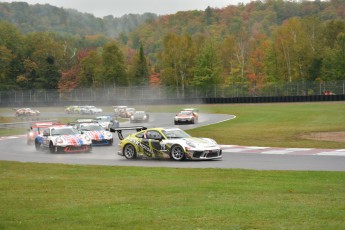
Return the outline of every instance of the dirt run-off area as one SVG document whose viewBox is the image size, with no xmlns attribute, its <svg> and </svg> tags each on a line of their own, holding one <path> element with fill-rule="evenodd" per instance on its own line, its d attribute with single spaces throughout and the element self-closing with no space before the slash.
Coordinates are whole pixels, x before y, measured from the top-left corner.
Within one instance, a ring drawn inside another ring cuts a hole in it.
<svg viewBox="0 0 345 230">
<path fill-rule="evenodd" d="M 330 141 L 341 142 L 345 142 L 345 131 L 341 131 L 343 132 L 319 132 L 307 134 L 302 136 L 302 138 L 307 139 L 323 141 Z"/>
</svg>

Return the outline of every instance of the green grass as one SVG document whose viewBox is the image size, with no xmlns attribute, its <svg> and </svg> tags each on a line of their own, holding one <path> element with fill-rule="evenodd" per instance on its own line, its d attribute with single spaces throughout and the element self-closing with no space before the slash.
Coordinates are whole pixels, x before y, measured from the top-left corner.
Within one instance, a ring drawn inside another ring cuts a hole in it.
<svg viewBox="0 0 345 230">
<path fill-rule="evenodd" d="M 201 113 L 209 113 L 228 114 L 235 115 L 236 119 L 231 120 L 221 123 L 194 129 L 187 131 L 194 136 L 214 138 L 219 144 L 227 144 L 253 146 L 287 147 L 310 148 L 328 148 L 341 149 L 345 148 L 345 142 L 308 140 L 302 135 L 318 132 L 328 132 L 345 131 L 345 102 L 327 102 L 325 103 L 287 103 L 283 104 L 279 103 L 275 104 L 231 104 L 209 105 L 193 105 L 179 106 L 175 105 L 167 106 L 134 106 L 138 109 L 143 109 L 152 112 L 175 112 L 184 107 L 198 107 Z M 57 108 L 36 108 L 43 112 L 48 111 L 53 112 L 64 111 L 64 108 Z M 112 107 L 102 107 L 103 110 L 108 113 L 112 112 Z M 63 122 L 71 121 L 71 118 L 58 118 Z M 0 130 L 0 135 L 7 135 L 8 131 Z M 8 117 L 0 117 L 0 122 L 5 119 L 8 122 Z M 12 133 L 22 134 L 22 130 L 17 131 L 12 131 Z M 0 109 L 0 114 L 6 110 L 7 109 Z"/>
<path fill-rule="evenodd" d="M 0 229 L 193 229 L 342 229 L 345 225 L 345 177 L 343 172 L 308 172 L 262 171 L 219 169 L 144 168 L 138 167 L 80 166 L 45 164 L 0 162 Z"/>
<path fill-rule="evenodd" d="M 224 229 L 337 229 L 342 229 L 345 224 L 345 172 L 262 171 L 229 169 L 197 169 L 88 166 L 24 163 L 0 161 L 0 229 Z M 306 140 L 301 137 L 305 133 L 320 132 L 345 131 L 345 102 L 323 103 L 235 105 L 197 105 L 201 113 L 216 113 L 237 115 L 236 119 L 221 123 L 187 131 L 195 136 L 213 137 L 221 144 L 298 147 L 345 148 L 344 143 Z M 144 109 L 154 112 L 173 112 L 185 106 L 151 106 Z M 12 135 L 16 132 L 22 132 L 26 130 L 0 130 L 0 135 Z M 62 108 L 41 108 L 42 111 L 61 111 Z M 0 117 L 0 122 L 9 121 L 13 118 Z M 0 113 L 6 109 L 0 109 Z"/>
<path fill-rule="evenodd" d="M 318 132 L 328 132 L 345 131 L 345 103 L 300 103 L 283 104 L 245 105 L 209 106 L 201 107 L 202 111 L 213 113 L 223 113 L 236 115 L 236 119 L 209 126 L 195 129 L 188 132 L 193 135 L 212 137 L 220 143 L 254 146 L 291 147 L 322 148 L 345 148 L 345 142 L 321 141 L 304 139 L 302 135 Z"/>
</svg>

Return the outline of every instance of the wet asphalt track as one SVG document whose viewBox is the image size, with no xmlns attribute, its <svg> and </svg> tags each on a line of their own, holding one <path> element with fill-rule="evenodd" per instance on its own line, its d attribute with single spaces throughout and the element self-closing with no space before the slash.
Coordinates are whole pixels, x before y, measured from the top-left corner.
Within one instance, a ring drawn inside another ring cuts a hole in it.
<svg viewBox="0 0 345 230">
<path fill-rule="evenodd" d="M 205 161 L 188 161 L 178 162 L 171 160 L 148 160 L 144 159 L 138 160 L 127 160 L 123 157 L 117 155 L 117 147 L 118 139 L 115 135 L 113 146 L 104 146 L 94 147 L 92 153 L 52 154 L 48 152 L 38 152 L 33 145 L 29 146 L 26 143 L 26 137 L 19 137 L 0 139 L 0 160 L 26 162 L 53 163 L 91 165 L 126 166 L 153 167 L 197 168 L 233 168 L 263 170 L 307 170 L 330 171 L 345 171 L 345 156 L 326 156 L 304 155 L 269 155 L 243 152 L 239 153 L 231 152 L 231 150 L 225 150 L 221 160 Z M 175 114 L 169 113 L 150 113 L 150 123 L 132 124 L 128 122 L 121 123 L 121 127 L 126 126 L 142 125 L 148 127 L 174 127 L 173 120 Z M 233 115 L 209 114 L 200 114 L 199 123 L 194 125 L 177 125 L 182 129 L 191 129 L 199 126 L 203 126 L 233 119 Z M 61 113 L 61 117 L 66 115 Z"/>
</svg>

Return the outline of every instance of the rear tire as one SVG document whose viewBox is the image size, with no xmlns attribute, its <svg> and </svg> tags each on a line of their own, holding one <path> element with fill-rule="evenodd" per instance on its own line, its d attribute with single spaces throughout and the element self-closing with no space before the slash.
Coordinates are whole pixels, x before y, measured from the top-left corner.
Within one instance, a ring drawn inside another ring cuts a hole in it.
<svg viewBox="0 0 345 230">
<path fill-rule="evenodd" d="M 135 147 L 131 144 L 127 144 L 127 146 L 126 144 L 123 150 L 123 153 L 126 159 L 136 159 L 137 157 L 137 155 Z"/>
<path fill-rule="evenodd" d="M 109 140 L 109 146 L 112 146 L 113 144 L 113 139 Z"/>
</svg>

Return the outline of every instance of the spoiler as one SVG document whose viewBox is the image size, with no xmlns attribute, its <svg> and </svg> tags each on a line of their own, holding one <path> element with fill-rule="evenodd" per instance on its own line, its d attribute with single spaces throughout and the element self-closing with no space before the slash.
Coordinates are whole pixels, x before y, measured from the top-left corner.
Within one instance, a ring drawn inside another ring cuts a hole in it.
<svg viewBox="0 0 345 230">
<path fill-rule="evenodd" d="M 117 128 L 113 129 L 115 128 L 110 128 L 110 132 L 117 132 L 118 136 L 120 140 L 123 140 L 124 138 L 122 134 L 122 131 L 125 130 L 136 130 L 136 132 L 139 132 L 143 130 L 147 130 L 147 127 L 140 126 L 137 126 L 133 127 L 125 127 Z"/>
</svg>

